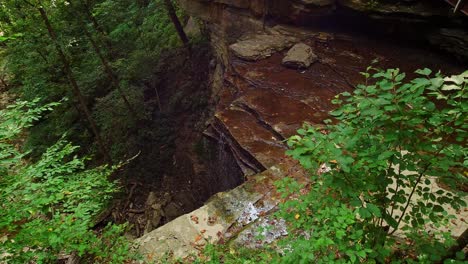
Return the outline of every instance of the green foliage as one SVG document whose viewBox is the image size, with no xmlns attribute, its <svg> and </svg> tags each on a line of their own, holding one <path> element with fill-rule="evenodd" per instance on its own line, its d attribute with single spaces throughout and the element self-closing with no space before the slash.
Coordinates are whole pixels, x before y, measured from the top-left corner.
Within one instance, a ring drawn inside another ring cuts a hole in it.
<svg viewBox="0 0 468 264">
<path fill-rule="evenodd" d="M 10 36 L 8 36 L 0 35 L 0 43 L 3 42 L 10 40 L 13 40 L 17 38 L 22 36 L 22 34 L 21 33 L 17 33 L 15 34 L 14 34 Z"/>
<path fill-rule="evenodd" d="M 368 10 L 372 10 L 380 6 L 378 5 L 381 5 L 381 2 L 378 0 L 369 0 L 365 2 L 365 8 Z"/>
<path fill-rule="evenodd" d="M 49 110 L 58 103 L 48 104 L 42 107 L 36 107 L 36 100 L 32 102 L 21 101 L 0 111 L 0 170 L 2 174 L 0 181 L 0 261 L 11 263 L 50 263 L 56 261 L 59 254 L 76 254 L 92 263 L 121 263 L 130 257 L 129 244 L 121 235 L 125 226 L 110 225 L 102 230 L 100 235 L 92 230 L 97 216 L 108 203 L 113 194 L 118 190 L 117 183 L 107 180 L 115 168 L 104 166 L 86 170 L 84 163 L 86 159 L 73 156 L 77 148 L 64 140 L 60 140 L 46 151 L 37 162 L 29 163 L 22 160 L 25 154 L 19 151 L 14 144 L 24 129 L 31 126 L 45 111 Z"/>
<path fill-rule="evenodd" d="M 94 117 L 103 135 L 103 139 L 108 146 L 110 146 L 109 150 L 112 158 L 117 160 L 127 155 L 134 155 L 139 151 L 132 148 L 135 142 L 126 139 L 131 139 L 131 134 L 137 126 L 137 121 L 147 119 L 147 113 L 150 111 L 144 107 L 146 106 L 138 103 L 143 101 L 143 95 L 141 89 L 138 87 L 130 87 L 124 90 L 130 103 L 135 106 L 136 113 L 139 115 L 137 119 L 135 119 L 126 112 L 126 107 L 120 97 L 119 93 L 116 91 L 111 92 L 104 97 L 97 100 L 93 113 L 94 113 Z"/>
<path fill-rule="evenodd" d="M 279 257 L 279 254 L 273 250 L 265 249 L 252 249 L 229 245 L 218 245 L 208 244 L 205 248 L 203 252 L 196 257 L 192 262 L 196 264 L 206 263 L 209 264 L 216 264 L 220 263 L 231 264 L 241 263 L 245 264 L 268 263 Z"/>
<path fill-rule="evenodd" d="M 324 129 L 306 125 L 298 131 L 298 135 L 291 137 L 287 142 L 293 149 L 287 152 L 310 171 L 313 183 L 310 192 L 281 205 L 281 215 L 292 224 L 296 237 L 287 239 L 287 249 L 281 263 L 333 263 L 385 262 L 391 260 L 412 262 L 410 257 L 406 260 L 399 259 L 395 251 L 415 250 L 419 260 L 423 262 L 441 260 L 446 246 L 450 246 L 453 241 L 447 233 L 437 232 L 426 235 L 426 226 L 430 224 L 437 229 L 447 224 L 451 217 L 444 208 L 449 205 L 456 209 L 466 205 L 457 190 L 448 191 L 442 189 L 433 194 L 431 178 L 448 178 L 466 182 L 467 148 L 466 149 L 468 106 L 467 100 L 468 72 L 444 78 L 439 72 L 432 76 L 429 68 L 415 72 L 422 77 L 405 82 L 405 74 L 396 69 L 379 70 L 369 67 L 367 72 L 363 74 L 367 80 L 365 85 L 360 85 L 351 93 L 346 92 L 335 98 L 334 103 L 339 106 L 332 114 L 339 122 L 328 121 Z M 297 193 L 298 184 L 286 179 L 278 185 L 285 195 Z M 411 248 L 406 248 L 406 242 L 398 246 L 395 240 L 395 233 L 404 234 L 412 243 Z"/>
<path fill-rule="evenodd" d="M 18 151 L 13 144 L 15 139 L 17 139 L 24 129 L 31 127 L 33 122 L 38 120 L 41 113 L 52 109 L 52 107 L 57 105 L 57 103 L 52 103 L 39 107 L 34 107 L 38 101 L 37 99 L 31 102 L 23 101 L 18 101 L 13 105 L 7 106 L 5 110 L 0 110 L 0 171 L 2 175 L 7 173 L 10 170 L 14 170 L 17 165 L 21 164 L 21 160 L 25 154 Z"/>
<path fill-rule="evenodd" d="M 71 64 L 73 74 L 84 97 L 87 107 L 93 111 L 92 115 L 99 118 L 97 125 L 103 129 L 101 136 L 107 141 L 109 150 L 117 142 L 125 142 L 127 135 L 136 131 L 114 132 L 133 126 L 143 120 L 147 120 L 145 102 L 141 92 L 155 79 L 154 71 L 161 54 L 167 50 L 181 45 L 175 30 L 168 17 L 162 1 L 98 0 L 100 1 L 41 1 L 40 4 L 45 10 L 53 28 L 57 34 L 57 40 Z M 5 47 L 5 72 L 9 78 L 10 87 L 21 99 L 30 101 L 37 97 L 43 98 L 42 103 L 57 101 L 66 96 L 72 100 L 62 104 L 58 110 L 33 128 L 24 148 L 32 151 L 35 159 L 48 147 L 58 140 L 66 132 L 68 139 L 83 147 L 80 151 L 86 153 L 92 152 L 93 134 L 87 131 L 89 126 L 77 101 L 76 95 L 72 92 L 60 58 L 38 11 L 39 1 L 20 1 L 9 0 L 2 2 L 0 13 L 0 28 L 4 35 L 0 40 Z M 131 105 L 138 112 L 136 118 L 123 102 L 122 96 L 110 78 L 95 47 L 109 65 Z M 136 153 L 126 153 L 126 146 L 119 146 L 113 152 L 118 159 Z M 118 112 L 109 110 L 108 105 L 117 105 Z M 179 17 L 183 18 L 183 14 L 178 10 Z M 92 41 L 96 42 L 96 47 L 92 45 Z"/>
</svg>

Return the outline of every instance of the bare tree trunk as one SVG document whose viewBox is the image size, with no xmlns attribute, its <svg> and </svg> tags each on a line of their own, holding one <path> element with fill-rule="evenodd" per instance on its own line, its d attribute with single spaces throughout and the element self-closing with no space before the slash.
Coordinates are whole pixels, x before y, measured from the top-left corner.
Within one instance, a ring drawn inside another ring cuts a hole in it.
<svg viewBox="0 0 468 264">
<path fill-rule="evenodd" d="M 4 89 L 0 89 L 0 91 L 8 91 L 9 89 L 9 87 L 6 81 L 6 77 L 3 75 L 1 76 L 0 77 L 0 83 L 3 87 L 2 88 Z"/>
<path fill-rule="evenodd" d="M 162 111 L 162 106 L 160 100 L 158 89 L 156 85 L 155 84 L 154 88 L 156 95 L 157 102 L 158 106 L 158 109 L 161 114 Z"/>
<path fill-rule="evenodd" d="M 96 42 L 94 40 L 90 33 L 86 28 L 86 25 L 83 25 L 83 29 L 85 33 L 85 34 L 92 45 L 103 66 L 106 73 L 112 84 L 118 91 L 126 106 L 129 110 L 133 118 L 136 120 L 137 116 L 136 112 L 131 105 L 123 90 L 121 89 L 119 80 L 118 79 L 112 69 L 107 59 L 105 58 Z"/>
<path fill-rule="evenodd" d="M 44 61 L 46 63 L 48 63 L 48 61 L 45 55 L 38 49 L 36 49 L 36 51 L 39 55 Z"/>
<path fill-rule="evenodd" d="M 112 52 L 112 44 L 108 37 L 108 34 L 104 29 L 98 22 L 90 10 L 89 4 L 84 0 L 79 1 L 83 7 L 83 10 L 89 20 L 92 24 L 94 29 L 98 32 L 99 32 L 103 39 L 103 41 L 111 54 Z"/>
<path fill-rule="evenodd" d="M 104 68 L 104 70 L 112 84 L 118 91 L 121 97 L 133 118 L 136 120 L 137 116 L 136 112 L 130 103 L 127 97 L 124 92 L 121 88 L 118 78 L 112 69 L 109 62 L 103 53 L 101 49 L 94 39 L 93 37 L 86 27 L 86 24 L 78 17 L 76 20 L 83 30 L 87 38 L 91 44 L 95 52 Z M 87 4 L 85 1 L 81 1 L 83 8 L 83 12 L 87 15 L 89 20 L 92 21 L 95 30 L 100 33 L 104 37 L 106 37 L 106 34 L 102 28 L 97 22 L 90 12 Z M 70 7 L 74 7 L 71 1 L 70 3 Z"/>
<path fill-rule="evenodd" d="M 191 48 L 188 37 L 187 36 L 184 31 L 179 19 L 178 18 L 176 14 L 175 9 L 171 1 L 172 0 L 164 0 L 165 5 L 169 16 L 183 44 L 186 48 L 188 51 L 190 55 L 191 53 Z"/>
<path fill-rule="evenodd" d="M 97 143 L 101 152 L 105 158 L 107 162 L 111 163 L 112 161 L 103 141 L 101 137 L 96 124 L 90 113 L 80 89 L 75 79 L 68 60 L 59 43 L 58 42 L 56 34 L 50 22 L 46 12 L 43 7 L 38 7 L 38 10 L 47 28 L 48 33 L 54 44 L 57 52 L 63 64 L 65 72 L 75 95 L 77 97 L 86 119 L 87 119 L 96 138 Z"/>
</svg>

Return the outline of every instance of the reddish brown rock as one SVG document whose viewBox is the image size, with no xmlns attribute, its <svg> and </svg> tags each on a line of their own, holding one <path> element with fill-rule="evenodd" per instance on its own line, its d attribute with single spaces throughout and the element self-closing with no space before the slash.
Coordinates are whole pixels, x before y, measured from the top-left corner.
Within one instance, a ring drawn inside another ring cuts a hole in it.
<svg viewBox="0 0 468 264">
<path fill-rule="evenodd" d="M 285 156 L 286 146 L 280 137 L 267 129 L 253 116 L 249 113 L 241 109 L 232 107 L 216 114 L 217 119 L 229 132 L 229 136 L 233 137 L 238 144 L 261 164 L 265 168 L 278 164 Z"/>
</svg>

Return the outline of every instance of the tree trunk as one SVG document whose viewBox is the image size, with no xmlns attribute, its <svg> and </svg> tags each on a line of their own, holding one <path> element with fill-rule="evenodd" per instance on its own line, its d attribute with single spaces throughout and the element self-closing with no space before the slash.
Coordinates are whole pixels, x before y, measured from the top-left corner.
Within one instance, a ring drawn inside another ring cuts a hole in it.
<svg viewBox="0 0 468 264">
<path fill-rule="evenodd" d="M 1 86 L 2 86 L 4 87 L 0 87 L 0 88 L 4 88 L 2 89 L 0 89 L 0 91 L 7 91 L 9 90 L 9 86 L 6 80 L 7 77 L 5 77 L 7 76 L 2 74 L 0 77 L 0 82 Z"/>
<path fill-rule="evenodd" d="M 86 24 L 79 18 L 77 18 L 77 22 L 81 27 L 84 31 L 85 35 L 91 44 L 95 52 L 104 68 L 104 70 L 115 89 L 117 89 L 121 97 L 133 118 L 136 120 L 137 116 L 136 112 L 129 102 L 127 97 L 124 92 L 120 87 L 120 83 L 116 75 L 112 69 L 109 62 L 104 55 L 101 49 L 94 39 L 93 37 L 86 27 Z M 84 12 L 92 22 L 95 30 L 105 37 L 106 37 L 106 34 L 102 28 L 97 22 L 90 12 L 86 2 L 81 0 L 83 7 Z M 72 1 L 69 6 L 73 8 Z"/>
<path fill-rule="evenodd" d="M 45 25 L 47 27 L 48 33 L 55 46 L 57 52 L 63 64 L 65 72 L 75 95 L 78 99 L 80 105 L 86 118 L 90 125 L 92 130 L 95 135 L 97 143 L 101 152 L 105 158 L 107 162 L 111 163 L 112 161 L 108 152 L 101 137 L 96 124 L 89 111 L 83 96 L 75 79 L 68 60 L 64 52 L 58 42 L 56 34 L 50 22 L 46 12 L 43 7 L 38 7 L 38 10 Z"/>
<path fill-rule="evenodd" d="M 94 29 L 101 34 L 104 43 L 108 49 L 111 54 L 112 54 L 112 44 L 108 37 L 107 33 L 102 26 L 101 26 L 93 15 L 88 4 L 85 0 L 81 0 L 80 2 L 83 8 L 83 10 L 89 20 L 92 24 Z"/>
<path fill-rule="evenodd" d="M 48 62 L 47 57 L 38 49 L 36 49 L 36 51 L 39 55 L 44 61 L 47 65 Z"/>
<path fill-rule="evenodd" d="M 133 118 L 136 120 L 137 116 L 136 112 L 131 105 L 126 96 L 123 90 L 121 89 L 119 80 L 118 79 L 112 69 L 107 59 L 105 58 L 96 42 L 94 40 L 90 33 L 86 28 L 86 25 L 83 25 L 83 29 L 85 33 L 86 36 L 92 45 L 92 46 L 100 60 L 108 77 L 112 84 L 118 91 L 126 106 L 129 110 Z"/>
<path fill-rule="evenodd" d="M 264 0 L 263 3 L 264 7 L 263 5 L 262 23 L 263 30 L 265 30 L 266 24 L 266 19 L 268 15 L 269 9 L 269 2 L 268 0 Z"/>
<path fill-rule="evenodd" d="M 468 227 L 460 236 L 456 241 L 456 244 L 448 249 L 447 253 L 443 259 L 438 263 L 442 263 L 447 259 L 456 259 L 456 253 L 464 249 L 468 244 Z"/>
<path fill-rule="evenodd" d="M 184 31 L 179 19 L 178 18 L 176 14 L 175 9 L 171 1 L 172 0 L 164 0 L 165 5 L 169 16 L 183 44 L 186 48 L 188 51 L 190 55 L 191 53 L 191 48 L 188 37 L 187 36 Z"/>
</svg>

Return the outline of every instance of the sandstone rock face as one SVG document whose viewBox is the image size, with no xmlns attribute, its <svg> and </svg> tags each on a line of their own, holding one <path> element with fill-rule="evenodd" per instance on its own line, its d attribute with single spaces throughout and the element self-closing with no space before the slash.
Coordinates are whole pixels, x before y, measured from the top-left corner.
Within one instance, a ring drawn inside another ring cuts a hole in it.
<svg viewBox="0 0 468 264">
<path fill-rule="evenodd" d="M 309 4 L 318 6 L 322 6 L 333 5 L 335 2 L 335 0 L 300 0 L 301 3 L 309 5 Z"/>
<path fill-rule="evenodd" d="M 417 17 L 446 16 L 445 17 L 450 16 L 450 5 L 443 3 L 438 3 L 434 4 L 430 1 L 413 1 L 405 3 L 402 3 L 398 1 L 393 2 L 389 2 L 379 1 L 374 4 L 370 4 L 370 2 L 366 0 L 338 0 L 338 3 L 343 6 L 362 12 L 375 12 L 383 14 L 400 14 L 413 15 Z"/>
<path fill-rule="evenodd" d="M 335 0 L 276 0 L 272 1 L 258 0 L 179 0 L 180 6 L 190 14 L 208 21 L 220 23 L 226 17 L 225 15 L 234 11 L 241 19 L 246 13 L 261 20 L 265 16 L 276 18 L 274 20 L 287 21 L 296 24 L 303 24 L 316 18 L 324 15 L 328 15 L 334 10 L 335 4 Z M 237 23 L 237 20 L 230 20 L 230 23 Z M 245 30 L 241 28 L 239 30 Z"/>
<path fill-rule="evenodd" d="M 269 57 L 273 53 L 281 50 L 288 47 L 293 43 L 294 39 L 292 38 L 281 35 L 270 35 L 262 34 L 246 40 L 240 41 L 234 44 L 230 45 L 230 49 L 234 55 L 242 59 L 249 61 L 254 61 L 262 59 Z"/>
<path fill-rule="evenodd" d="M 316 54 L 314 54 L 311 47 L 303 43 L 299 43 L 297 44 L 296 44 L 289 50 L 287 54 L 282 61 L 282 64 L 287 67 L 298 69 L 302 69 L 307 68 L 314 62 L 318 60 L 318 58 Z"/>
<path fill-rule="evenodd" d="M 468 31 L 460 29 L 454 29 L 442 28 L 436 32 L 432 32 L 428 37 L 431 44 L 435 45 L 446 51 L 456 54 L 459 59 L 466 61 L 468 61 Z"/>
</svg>

